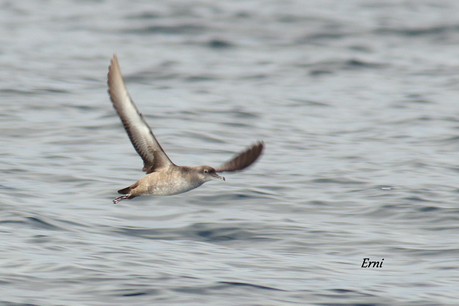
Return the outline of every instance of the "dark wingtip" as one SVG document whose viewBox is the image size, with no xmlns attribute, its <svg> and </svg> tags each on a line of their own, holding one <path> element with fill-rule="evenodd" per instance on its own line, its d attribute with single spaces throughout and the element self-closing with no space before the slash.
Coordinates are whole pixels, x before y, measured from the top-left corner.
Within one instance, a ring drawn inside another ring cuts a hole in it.
<svg viewBox="0 0 459 306">
<path fill-rule="evenodd" d="M 263 141 L 258 141 L 247 149 L 237 155 L 232 159 L 215 170 L 218 172 L 223 172 L 227 171 L 228 172 L 239 171 L 244 169 L 252 165 L 261 155 L 265 145 Z"/>
<path fill-rule="evenodd" d="M 265 146 L 265 145 L 264 141 L 260 140 L 258 141 L 257 142 L 258 147 L 259 146 L 261 151 L 263 151 L 263 150 Z"/>
</svg>

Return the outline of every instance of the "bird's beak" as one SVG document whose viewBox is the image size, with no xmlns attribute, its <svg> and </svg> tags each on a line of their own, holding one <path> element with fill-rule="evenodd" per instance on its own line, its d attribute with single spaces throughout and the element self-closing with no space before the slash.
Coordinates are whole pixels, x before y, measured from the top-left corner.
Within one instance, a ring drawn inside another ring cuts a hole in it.
<svg viewBox="0 0 459 306">
<path fill-rule="evenodd" d="M 211 173 L 210 175 L 215 178 L 218 179 L 225 181 L 225 177 L 221 176 L 216 173 Z"/>
</svg>

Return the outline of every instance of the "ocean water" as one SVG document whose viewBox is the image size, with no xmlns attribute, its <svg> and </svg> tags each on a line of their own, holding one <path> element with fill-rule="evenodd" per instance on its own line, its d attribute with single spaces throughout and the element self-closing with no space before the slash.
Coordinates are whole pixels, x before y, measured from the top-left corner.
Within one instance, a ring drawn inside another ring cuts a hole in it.
<svg viewBox="0 0 459 306">
<path fill-rule="evenodd" d="M 89 305 L 457 305 L 459 294 L 459 1 L 390 1 L 386 0 L 314 1 L 118 1 L 4 1 L 0 3 L 0 306 Z M 110 58 L 116 52 L 131 95 L 171 159 L 178 165 L 218 165 L 257 140 L 264 140 L 267 148 L 259 161 L 247 171 L 226 175 L 226 182 L 212 181 L 191 192 L 171 197 L 143 197 L 113 205 L 116 192 L 143 177 L 142 162 L 133 149 L 107 95 L 106 76 Z M 361 268 L 365 258 L 382 263 L 381 267 Z"/>
</svg>

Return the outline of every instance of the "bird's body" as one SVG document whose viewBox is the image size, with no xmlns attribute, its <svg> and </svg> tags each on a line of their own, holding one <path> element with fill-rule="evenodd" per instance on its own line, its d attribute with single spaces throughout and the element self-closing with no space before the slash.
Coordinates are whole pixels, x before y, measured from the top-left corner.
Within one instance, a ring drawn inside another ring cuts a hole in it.
<svg viewBox="0 0 459 306">
<path fill-rule="evenodd" d="M 194 167 L 178 166 L 173 163 L 166 154 L 155 137 L 150 128 L 130 97 L 124 83 L 116 55 L 114 55 L 109 68 L 108 78 L 109 94 L 115 108 L 135 149 L 144 161 L 143 171 L 148 174 L 129 187 L 117 191 L 123 195 L 113 200 L 115 204 L 124 199 L 131 199 L 138 196 L 146 196 L 150 195 L 161 196 L 173 195 L 189 191 L 198 187 L 204 183 L 213 179 L 218 179 L 225 180 L 225 178 L 217 174 L 217 172 L 231 172 L 244 169 L 252 164 L 260 156 L 264 146 L 263 142 L 259 142 L 216 169 L 209 166 L 200 166 Z"/>
<path fill-rule="evenodd" d="M 162 171 L 151 173 L 143 177 L 134 184 L 120 191 L 130 192 L 128 193 L 134 197 L 142 195 L 153 195 L 162 196 L 179 194 L 196 188 L 202 185 L 205 181 L 199 177 L 198 172 L 190 167 L 171 166 Z"/>
</svg>

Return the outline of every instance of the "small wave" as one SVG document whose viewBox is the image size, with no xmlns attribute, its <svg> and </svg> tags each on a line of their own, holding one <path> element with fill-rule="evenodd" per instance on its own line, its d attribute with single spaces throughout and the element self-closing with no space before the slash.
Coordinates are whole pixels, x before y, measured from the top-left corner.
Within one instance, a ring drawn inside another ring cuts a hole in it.
<svg viewBox="0 0 459 306">
<path fill-rule="evenodd" d="M 39 88 L 27 90 L 23 90 L 6 88 L 7 89 L 0 89 L 0 95 L 39 95 L 53 93 L 67 94 L 71 93 L 70 91 L 56 88 Z"/>
<path fill-rule="evenodd" d="M 382 28 L 374 30 L 375 34 L 384 35 L 397 35 L 411 37 L 426 36 L 430 36 L 435 35 L 444 34 L 448 32 L 455 32 L 459 31 L 459 25 L 443 25 L 441 26 L 436 26 L 424 28 Z"/>
<path fill-rule="evenodd" d="M 308 64 L 302 65 L 305 67 L 310 69 L 309 74 L 313 76 L 318 76 L 324 74 L 328 74 L 333 73 L 340 70 L 350 70 L 373 69 L 382 69 L 387 67 L 388 65 L 384 63 L 371 62 L 360 59 L 352 58 L 349 59 L 325 61 Z"/>
<path fill-rule="evenodd" d="M 209 242 L 240 241 L 247 241 L 266 240 L 268 238 L 254 232 L 244 224 L 237 224 L 233 223 L 229 226 L 219 223 L 196 223 L 180 228 L 163 228 L 159 229 L 147 228 L 121 228 L 114 231 L 116 233 L 123 235 L 155 240 L 157 239 L 168 240 L 193 240 Z"/>
<path fill-rule="evenodd" d="M 267 286 L 252 284 L 250 283 L 236 282 L 220 281 L 219 284 L 222 284 L 231 286 L 244 287 L 250 287 L 258 289 L 266 290 L 283 291 L 287 291 L 282 289 Z"/>
<path fill-rule="evenodd" d="M 364 184 L 364 182 L 350 179 L 342 178 L 323 178 L 319 179 L 315 179 L 311 181 L 314 183 L 327 184 L 347 184 L 345 185 L 352 184 L 350 185 L 359 184 Z"/>
<path fill-rule="evenodd" d="M 203 75 L 190 75 L 186 77 L 185 76 L 185 81 L 190 82 L 198 82 L 209 81 L 218 80 L 219 78 L 215 75 L 205 74 L 201 74 Z"/>
<path fill-rule="evenodd" d="M 125 33 L 134 34 L 143 34 L 141 35 L 150 34 L 198 34 L 203 33 L 207 28 L 201 25 L 191 24 L 181 24 L 179 25 L 155 25 L 149 26 L 133 29 L 124 30 Z"/>
<path fill-rule="evenodd" d="M 219 39 L 212 39 L 206 43 L 207 46 L 213 49 L 228 49 L 234 47 L 234 44 L 229 42 L 225 40 Z"/>
<path fill-rule="evenodd" d="M 61 228 L 48 222 L 43 220 L 43 219 L 36 217 L 24 217 L 26 218 L 16 219 L 5 219 L 0 221 L 0 224 L 17 224 L 13 227 L 18 227 L 29 226 L 32 228 L 44 229 L 49 230 L 61 230 Z"/>
<path fill-rule="evenodd" d="M 13 302 L 1 301 L 0 304 L 2 306 L 40 306 L 39 304 L 23 303 L 17 303 Z"/>
<path fill-rule="evenodd" d="M 33 227 L 50 230 L 60 230 L 61 228 L 43 220 L 41 218 L 35 217 L 26 217 L 26 219 L 31 226 Z"/>
<path fill-rule="evenodd" d="M 330 107 L 330 104 L 323 102 L 309 100 L 303 99 L 290 99 L 293 103 L 290 104 L 290 106 L 304 106 L 321 107 Z"/>
</svg>

